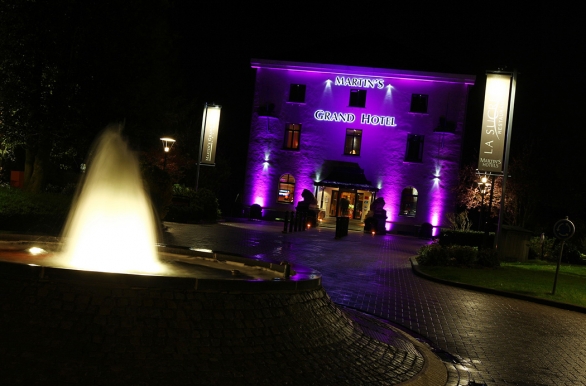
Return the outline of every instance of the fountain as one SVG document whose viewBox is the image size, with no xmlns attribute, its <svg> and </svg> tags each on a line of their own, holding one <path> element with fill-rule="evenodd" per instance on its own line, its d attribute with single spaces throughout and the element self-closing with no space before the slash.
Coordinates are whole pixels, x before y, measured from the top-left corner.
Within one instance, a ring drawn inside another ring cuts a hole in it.
<svg viewBox="0 0 586 386">
<path fill-rule="evenodd" d="M 144 188 L 137 159 L 121 136 L 119 127 L 110 126 L 102 133 L 91 152 L 86 176 L 70 213 L 64 232 L 65 243 L 62 257 L 67 265 L 86 270 L 109 272 L 127 272 L 151 274 L 164 272 L 164 267 L 159 261 L 156 247 L 157 239 L 156 221 L 146 192 Z"/>
<path fill-rule="evenodd" d="M 157 243 L 161 232 L 142 179 L 137 158 L 121 135 L 122 125 L 109 125 L 98 137 L 93 146 L 87 161 L 87 172 L 77 190 L 61 239 L 17 235 L 0 240 L 0 261 L 24 263 L 28 265 L 80 271 L 156 276 L 197 278 L 199 289 L 205 284 L 217 287 L 219 281 L 239 281 L 273 281 L 290 274 L 285 267 L 274 263 L 247 259 L 240 256 L 216 253 L 210 250 L 172 246 Z M 300 267 L 292 275 L 298 274 L 293 281 L 319 278 L 318 272 Z M 44 269 L 40 275 L 47 275 Z"/>
<path fill-rule="evenodd" d="M 355 322 L 366 317 L 355 314 L 353 319 L 334 305 L 322 286 L 319 272 L 296 265 L 294 271 L 287 265 L 195 248 L 157 245 L 154 216 L 141 182 L 136 159 L 128 149 L 118 130 L 109 128 L 99 139 L 88 164 L 88 172 L 71 213 L 62 238 L 14 235 L 3 236 L 0 245 L 0 358 L 4 369 L 0 377 L 7 384 L 39 384 L 52 383 L 108 385 L 147 384 L 305 384 L 336 385 L 342 383 L 359 384 L 368 379 L 375 383 L 401 383 L 417 377 L 424 367 L 424 346 L 380 325 L 368 334 Z M 440 365 L 435 368 L 440 379 L 445 369 Z"/>
<path fill-rule="evenodd" d="M 61 238 L 43 237 L 23 235 L 5 235 L 0 238 L 0 262 L 18 263 L 41 268 L 40 277 L 47 278 L 49 269 L 55 275 L 62 275 L 64 270 L 70 270 L 69 277 L 77 276 L 70 271 L 77 271 L 77 275 L 87 276 L 84 272 L 131 274 L 122 279 L 127 283 L 142 283 L 146 279 L 137 276 L 187 278 L 197 281 L 193 288 L 217 288 L 228 285 L 233 289 L 266 282 L 288 279 L 278 285 L 281 289 L 295 288 L 303 281 L 320 285 L 321 276 L 314 270 L 298 267 L 292 272 L 289 266 L 191 247 L 170 246 L 158 243 L 160 236 L 159 224 L 142 180 L 137 158 L 121 135 L 122 125 L 109 125 L 98 137 L 93 146 L 87 161 L 87 171 L 78 189 Z"/>
</svg>

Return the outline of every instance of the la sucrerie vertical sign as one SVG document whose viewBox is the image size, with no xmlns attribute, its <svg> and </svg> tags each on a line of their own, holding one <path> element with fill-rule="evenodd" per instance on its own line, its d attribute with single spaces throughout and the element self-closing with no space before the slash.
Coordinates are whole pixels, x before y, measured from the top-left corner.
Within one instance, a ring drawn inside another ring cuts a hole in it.
<svg viewBox="0 0 586 386">
<path fill-rule="evenodd" d="M 208 105 L 206 104 L 204 108 L 202 123 L 202 130 L 200 148 L 201 157 L 200 158 L 200 163 L 207 165 L 215 165 L 215 160 L 217 140 L 219 125 L 221 106 L 213 105 Z"/>
<path fill-rule="evenodd" d="M 499 173 L 503 171 L 503 160 L 506 143 L 507 124 L 511 85 L 512 74 L 487 74 L 487 79 L 483 114 L 481 138 L 478 165 L 478 170 L 482 172 L 494 172 Z"/>
</svg>

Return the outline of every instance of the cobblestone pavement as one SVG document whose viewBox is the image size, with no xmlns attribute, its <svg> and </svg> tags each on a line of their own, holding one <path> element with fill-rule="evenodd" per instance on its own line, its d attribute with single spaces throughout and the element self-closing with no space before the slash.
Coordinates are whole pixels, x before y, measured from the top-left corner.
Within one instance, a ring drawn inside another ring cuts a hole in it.
<svg viewBox="0 0 586 386">
<path fill-rule="evenodd" d="M 323 276 L 323 286 L 334 302 L 341 306 L 356 309 L 389 321 L 426 341 L 434 348 L 447 366 L 449 374 L 448 385 L 586 385 L 586 315 L 530 302 L 453 287 L 429 281 L 414 275 L 408 259 L 427 241 L 413 237 L 392 235 L 374 236 L 360 232 L 351 232 L 346 237 L 336 240 L 333 229 L 317 228 L 308 231 L 282 234 L 282 224 L 240 221 L 209 225 L 193 225 L 170 223 L 164 239 L 167 244 L 189 246 L 270 259 L 305 265 L 319 270 Z"/>
</svg>

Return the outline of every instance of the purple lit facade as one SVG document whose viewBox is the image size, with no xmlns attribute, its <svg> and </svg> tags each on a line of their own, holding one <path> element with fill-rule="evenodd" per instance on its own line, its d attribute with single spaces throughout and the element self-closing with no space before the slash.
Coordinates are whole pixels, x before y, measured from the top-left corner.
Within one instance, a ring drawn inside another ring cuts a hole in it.
<svg viewBox="0 0 586 386">
<path fill-rule="evenodd" d="M 427 223 L 431 224 L 437 234 L 437 227 L 447 225 L 446 213 L 455 211 L 455 197 L 452 189 L 457 185 L 468 92 L 475 80 L 475 76 L 407 71 L 372 68 L 261 60 L 253 60 L 250 65 L 257 70 L 244 195 L 244 205 L 259 204 L 267 217 L 295 209 L 305 188 L 314 194 L 323 216 L 336 216 L 341 197 L 351 201 L 347 216 L 362 222 L 375 198 L 383 197 L 387 212 L 387 230 L 392 232 Z"/>
</svg>

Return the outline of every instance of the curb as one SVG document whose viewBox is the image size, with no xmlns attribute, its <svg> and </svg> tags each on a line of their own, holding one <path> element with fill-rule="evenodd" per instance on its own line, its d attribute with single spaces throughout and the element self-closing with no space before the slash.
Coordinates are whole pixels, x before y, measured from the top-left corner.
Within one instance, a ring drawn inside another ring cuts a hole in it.
<svg viewBox="0 0 586 386">
<path fill-rule="evenodd" d="M 586 307 L 579 306 L 535 297 L 526 295 L 489 288 L 451 281 L 434 277 L 422 272 L 419 268 L 419 266 L 415 256 L 409 258 L 411 263 L 412 269 L 416 275 L 425 279 L 443 284 L 475 291 L 502 296 L 531 302 L 558 308 L 586 314 Z"/>
<path fill-rule="evenodd" d="M 448 372 L 446 367 L 442 360 L 435 354 L 431 350 L 428 346 L 399 329 L 391 328 L 405 337 L 405 339 L 412 343 L 424 358 L 424 366 L 420 372 L 416 376 L 409 380 L 399 384 L 399 385 L 408 386 L 446 385 L 448 378 Z"/>
</svg>

